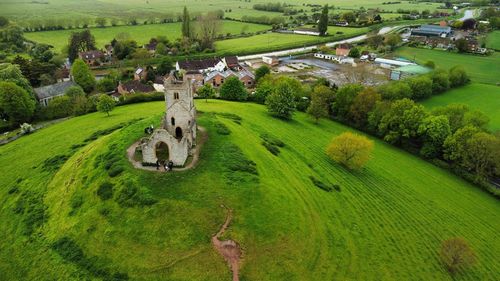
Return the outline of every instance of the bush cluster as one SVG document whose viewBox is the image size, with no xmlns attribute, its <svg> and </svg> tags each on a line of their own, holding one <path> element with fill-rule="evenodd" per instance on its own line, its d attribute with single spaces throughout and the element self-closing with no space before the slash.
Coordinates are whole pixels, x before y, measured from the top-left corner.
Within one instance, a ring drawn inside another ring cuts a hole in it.
<svg viewBox="0 0 500 281">
<path fill-rule="evenodd" d="M 262 143 L 262 145 L 270 152 L 274 155 L 279 155 L 280 151 L 280 146 L 281 148 L 285 146 L 285 143 L 279 139 L 266 133 L 265 133 L 261 135 Z"/>
</svg>

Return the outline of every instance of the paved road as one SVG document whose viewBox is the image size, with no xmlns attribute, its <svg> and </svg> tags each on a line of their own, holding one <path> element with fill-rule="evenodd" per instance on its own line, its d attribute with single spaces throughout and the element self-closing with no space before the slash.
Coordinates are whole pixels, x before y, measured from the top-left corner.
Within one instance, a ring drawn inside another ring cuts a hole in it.
<svg viewBox="0 0 500 281">
<path fill-rule="evenodd" d="M 319 46 L 325 45 L 331 47 L 337 44 L 344 43 L 353 43 L 362 41 L 366 39 L 367 35 L 366 34 L 355 37 L 343 40 L 331 42 L 325 44 L 309 46 L 305 47 L 291 49 L 279 51 L 270 52 L 251 55 L 243 56 L 238 57 L 239 60 L 243 60 L 258 59 L 264 56 L 276 56 L 280 57 L 283 56 L 287 56 L 293 54 L 305 52 L 309 52 L 315 49 L 319 48 Z M 399 28 L 399 26 L 395 26 L 391 27 L 385 27 L 379 30 L 378 34 L 385 34 L 395 29 Z"/>
</svg>

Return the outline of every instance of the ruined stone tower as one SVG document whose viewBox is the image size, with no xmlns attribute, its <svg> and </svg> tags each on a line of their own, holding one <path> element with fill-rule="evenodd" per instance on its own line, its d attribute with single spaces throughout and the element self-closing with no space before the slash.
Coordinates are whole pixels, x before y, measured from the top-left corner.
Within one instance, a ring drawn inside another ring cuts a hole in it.
<svg viewBox="0 0 500 281">
<path fill-rule="evenodd" d="M 195 118 L 196 112 L 193 99 L 193 92 L 192 81 L 185 76 L 177 72 L 172 72 L 164 82 L 165 90 L 166 113 L 162 121 L 161 127 L 155 130 L 149 138 L 143 142 L 142 147 L 143 163 L 148 164 L 155 164 L 159 159 L 157 155 L 157 148 L 161 145 L 168 147 L 168 160 L 173 162 L 175 166 L 183 166 L 191 152 L 193 147 L 196 143 L 196 133 L 197 127 Z"/>
</svg>

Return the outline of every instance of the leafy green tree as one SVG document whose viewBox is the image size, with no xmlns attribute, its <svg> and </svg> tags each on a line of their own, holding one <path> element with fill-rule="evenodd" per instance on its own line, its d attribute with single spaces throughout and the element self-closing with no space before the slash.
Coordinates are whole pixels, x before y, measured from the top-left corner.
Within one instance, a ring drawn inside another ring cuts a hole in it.
<svg viewBox="0 0 500 281">
<path fill-rule="evenodd" d="M 216 96 L 216 92 L 214 88 L 208 83 L 206 84 L 205 84 L 200 88 L 198 89 L 197 93 L 199 98 L 204 98 L 208 103 L 208 99 L 214 98 Z"/>
<path fill-rule="evenodd" d="M 376 103 L 381 100 L 381 96 L 373 87 L 369 87 L 362 90 L 359 94 L 355 96 L 352 102 L 348 115 L 349 120 L 353 123 L 356 127 L 363 128 L 367 125 L 369 113 L 375 108 Z"/>
<path fill-rule="evenodd" d="M 94 36 L 90 32 L 88 29 L 80 32 L 73 32 L 70 36 L 68 47 L 68 57 L 71 63 L 78 57 L 78 53 L 86 51 L 94 50 L 96 49 L 95 40 Z"/>
<path fill-rule="evenodd" d="M 48 62 L 54 57 L 54 53 L 52 51 L 50 46 L 46 44 L 37 44 L 30 50 L 30 54 L 33 58 L 43 62 Z"/>
<path fill-rule="evenodd" d="M 397 100 L 405 98 L 411 98 L 413 93 L 412 94 L 412 90 L 410 87 L 406 82 L 402 81 L 397 81 L 389 83 L 383 85 L 379 87 L 378 88 L 379 93 L 381 94 L 383 99 L 392 100 Z"/>
<path fill-rule="evenodd" d="M 415 104 L 412 100 L 404 98 L 406 99 L 396 100 L 390 105 L 389 109 L 381 119 L 378 126 L 379 134 L 384 137 L 384 140 L 393 144 L 401 144 L 406 141 L 417 136 L 419 126 L 427 114 L 423 106 Z"/>
<path fill-rule="evenodd" d="M 274 78 L 269 74 L 268 74 L 259 79 L 254 95 L 252 96 L 252 100 L 256 102 L 261 104 L 265 104 L 266 98 L 273 92 L 274 88 Z"/>
<path fill-rule="evenodd" d="M 241 101 L 245 100 L 248 98 L 248 94 L 242 82 L 236 77 L 232 76 L 227 79 L 221 87 L 220 90 L 220 96 L 221 98 L 226 100 Z"/>
<path fill-rule="evenodd" d="M 97 83 L 96 87 L 97 91 L 104 93 L 107 93 L 112 91 L 116 89 L 117 85 L 117 81 L 110 77 L 105 77 L 105 78 L 99 80 Z"/>
<path fill-rule="evenodd" d="M 120 40 L 115 43 L 114 50 L 114 55 L 120 60 L 127 58 L 131 58 L 133 54 L 137 48 L 137 42 L 133 40 Z"/>
<path fill-rule="evenodd" d="M 483 130 L 486 130 L 489 122 L 489 117 L 482 112 L 477 110 L 473 110 L 475 111 L 469 111 L 464 114 L 464 118 L 463 120 L 465 125 L 469 125 L 474 126 Z"/>
<path fill-rule="evenodd" d="M 164 56 L 168 55 L 169 50 L 167 46 L 164 43 L 160 42 L 156 47 L 156 54 L 162 55 Z"/>
<path fill-rule="evenodd" d="M 462 157 L 462 164 L 466 169 L 474 171 L 478 179 L 484 179 L 495 174 L 495 169 L 499 166 L 500 160 L 498 157 L 499 153 L 495 153 L 500 147 L 500 141 L 492 135 L 484 132 L 480 132 L 475 134 L 469 139 L 466 142 Z"/>
<path fill-rule="evenodd" d="M 340 135 L 332 139 L 326 150 L 327 155 L 333 160 L 345 166 L 349 169 L 356 170 L 362 168 L 367 162 L 371 158 L 371 154 L 374 146 L 373 142 L 364 136 L 357 135 L 350 132 L 345 132 Z"/>
<path fill-rule="evenodd" d="M 445 140 L 451 133 L 451 131 L 448 119 L 446 116 L 441 115 L 439 116 L 429 116 L 424 119 L 423 120 L 418 129 L 418 134 L 422 136 L 424 141 L 424 145 L 420 151 L 421 155 L 428 158 L 434 158 L 440 156 L 443 150 L 443 145 Z"/>
<path fill-rule="evenodd" d="M 91 72 L 89 67 L 88 66 L 84 61 L 80 59 L 76 59 L 73 64 L 71 69 L 71 73 L 74 79 L 75 83 L 82 87 L 85 92 L 88 93 L 92 92 L 94 90 L 96 83 L 95 78 Z"/>
<path fill-rule="evenodd" d="M 469 49 L 468 47 L 468 43 L 466 39 L 465 38 L 462 38 L 455 40 L 455 46 L 457 49 L 459 53 L 463 53 L 468 51 Z"/>
<path fill-rule="evenodd" d="M 261 78 L 269 74 L 270 74 L 270 68 L 266 65 L 261 65 L 255 72 L 255 82 L 258 83 Z"/>
<path fill-rule="evenodd" d="M 474 251 L 468 244 L 465 239 L 458 237 L 454 237 L 446 240 L 442 243 L 440 251 L 440 258 L 442 262 L 446 267 L 447 270 L 452 274 L 454 274 L 461 270 L 464 270 L 472 266 L 476 263 L 477 257 Z"/>
<path fill-rule="evenodd" d="M 352 12 L 346 12 L 341 15 L 341 17 L 342 19 L 350 24 L 356 22 L 356 15 Z"/>
<path fill-rule="evenodd" d="M 375 35 L 368 37 L 366 41 L 369 46 L 374 49 L 376 49 L 384 43 L 384 37 L 381 35 L 375 34 L 377 35 Z"/>
<path fill-rule="evenodd" d="M 358 48 L 354 47 L 351 49 L 350 50 L 348 56 L 354 58 L 359 58 L 360 56 L 360 52 Z"/>
<path fill-rule="evenodd" d="M 106 26 L 107 20 L 106 18 L 98 17 L 100 18 L 96 18 L 95 21 L 96 26 L 102 28 Z"/>
<path fill-rule="evenodd" d="M 318 26 L 318 32 L 319 32 L 321 36 L 323 36 L 327 34 L 328 26 L 328 13 L 329 9 L 327 3 L 323 8 L 319 19 Z"/>
<path fill-rule="evenodd" d="M 326 86 L 320 85 L 314 88 L 311 94 L 311 101 L 307 109 L 307 113 L 313 117 L 317 123 L 320 118 L 328 117 L 330 104 L 331 100 L 332 100 L 333 94 L 332 90 Z"/>
<path fill-rule="evenodd" d="M 278 81 L 272 93 L 266 97 L 266 105 L 269 112 L 273 115 L 283 119 L 291 119 L 296 109 L 296 104 L 295 100 L 294 87 L 289 79 L 283 79 Z"/>
<path fill-rule="evenodd" d="M 12 82 L 8 82 L 0 81 L 0 114 L 6 115 L 11 123 L 16 124 L 20 124 L 24 122 L 29 121 L 33 115 L 35 108 L 35 102 L 25 90 Z"/>
<path fill-rule="evenodd" d="M 0 16 L 0 27 L 3 27 L 8 25 L 9 24 L 9 20 L 5 17 L 4 16 Z"/>
<path fill-rule="evenodd" d="M 450 85 L 451 87 L 455 87 L 462 86 L 470 82 L 470 80 L 465 70 L 460 66 L 454 66 L 456 67 L 452 67 L 449 71 L 449 77 Z"/>
<path fill-rule="evenodd" d="M 436 70 L 431 74 L 432 84 L 432 90 L 434 95 L 436 95 L 442 93 L 446 91 L 450 88 L 450 85 L 449 76 L 447 72 L 443 70 Z"/>
<path fill-rule="evenodd" d="M 434 108 L 431 112 L 432 115 L 443 115 L 447 117 L 449 121 L 450 127 L 452 132 L 454 132 L 460 128 L 469 125 L 485 129 L 489 121 L 488 117 L 482 113 L 478 111 L 470 111 L 468 105 L 464 104 L 457 103 L 453 103 L 447 105 L 443 107 L 438 107 Z"/>
<path fill-rule="evenodd" d="M 0 80 L 3 81 L 8 82 L 12 82 L 22 88 L 26 91 L 31 94 L 33 90 L 29 82 L 22 73 L 21 70 L 18 65 L 7 63 L 3 63 L 1 64 L 0 65 Z"/>
<path fill-rule="evenodd" d="M 386 35 L 384 39 L 384 43 L 392 49 L 390 50 L 394 50 L 402 41 L 400 34 L 392 33 L 387 35 Z"/>
<path fill-rule="evenodd" d="M 429 77 L 425 76 L 417 76 L 411 78 L 407 80 L 407 82 L 410 87 L 412 94 L 412 99 L 417 100 L 421 100 L 430 97 L 432 94 L 432 81 Z"/>
<path fill-rule="evenodd" d="M 97 110 L 99 111 L 107 114 L 107 116 L 110 116 L 110 112 L 114 109 L 115 105 L 115 101 L 109 96 L 105 94 L 101 94 L 98 99 L 97 106 Z"/>
<path fill-rule="evenodd" d="M 463 158 L 466 152 L 467 141 L 472 138 L 472 136 L 482 131 L 476 127 L 470 126 L 464 126 L 455 131 L 455 132 L 446 139 L 443 145 L 444 147 L 444 159 L 449 160 L 454 162 L 460 166 L 463 162 Z"/>
<path fill-rule="evenodd" d="M 61 118 L 69 116 L 73 114 L 73 104 L 71 98 L 68 96 L 59 96 L 52 99 L 46 108 L 48 118 L 51 119 Z"/>
<path fill-rule="evenodd" d="M 172 60 L 170 58 L 166 57 L 167 58 L 162 58 L 156 69 L 156 70 L 158 74 L 163 76 L 169 74 L 174 68 Z"/>
<path fill-rule="evenodd" d="M 335 100 L 332 107 L 333 113 L 337 118 L 342 119 L 346 119 L 348 115 L 353 102 L 355 98 L 364 88 L 361 84 L 348 84 L 338 89 L 335 95 Z"/>
<path fill-rule="evenodd" d="M 154 81 L 156 77 L 156 73 L 152 66 L 151 67 L 150 65 L 146 67 L 146 71 L 145 82 L 150 82 L 148 81 L 154 82 Z"/>
<path fill-rule="evenodd" d="M 71 114 L 76 115 L 82 115 L 86 113 L 87 111 L 88 103 L 85 92 L 84 92 L 82 88 L 78 86 L 75 86 L 68 88 L 65 93 L 67 97 L 69 97 L 71 105 L 70 106 L 71 110 Z"/>
</svg>

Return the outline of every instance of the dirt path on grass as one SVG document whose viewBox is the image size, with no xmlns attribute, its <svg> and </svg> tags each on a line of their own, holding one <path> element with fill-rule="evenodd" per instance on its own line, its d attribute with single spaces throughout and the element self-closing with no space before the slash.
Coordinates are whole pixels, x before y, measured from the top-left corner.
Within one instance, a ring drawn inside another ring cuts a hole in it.
<svg viewBox="0 0 500 281">
<path fill-rule="evenodd" d="M 203 145 L 208 139 L 208 135 L 206 129 L 202 127 L 198 126 L 199 134 L 199 141 L 196 146 L 193 153 L 193 158 L 191 162 L 187 165 L 183 167 L 173 168 L 173 171 L 184 171 L 195 167 L 198 162 L 201 149 Z M 152 166 L 143 166 L 141 162 L 134 159 L 135 149 L 140 144 L 140 140 L 130 146 L 127 150 L 127 156 L 129 160 L 135 168 L 145 170 L 157 172 L 165 172 L 164 166 L 163 168 L 161 165 L 159 170 Z"/>
<path fill-rule="evenodd" d="M 212 237 L 212 243 L 217 251 L 222 255 L 228 264 L 232 271 L 233 275 L 232 280 L 235 281 L 239 281 L 239 263 L 241 255 L 241 251 L 240 247 L 238 243 L 232 240 L 225 240 L 221 241 L 219 239 L 224 233 L 227 229 L 232 218 L 232 210 L 228 208 L 223 205 L 220 207 L 227 209 L 227 214 L 226 219 L 224 223 L 221 227 L 219 231 Z"/>
</svg>

